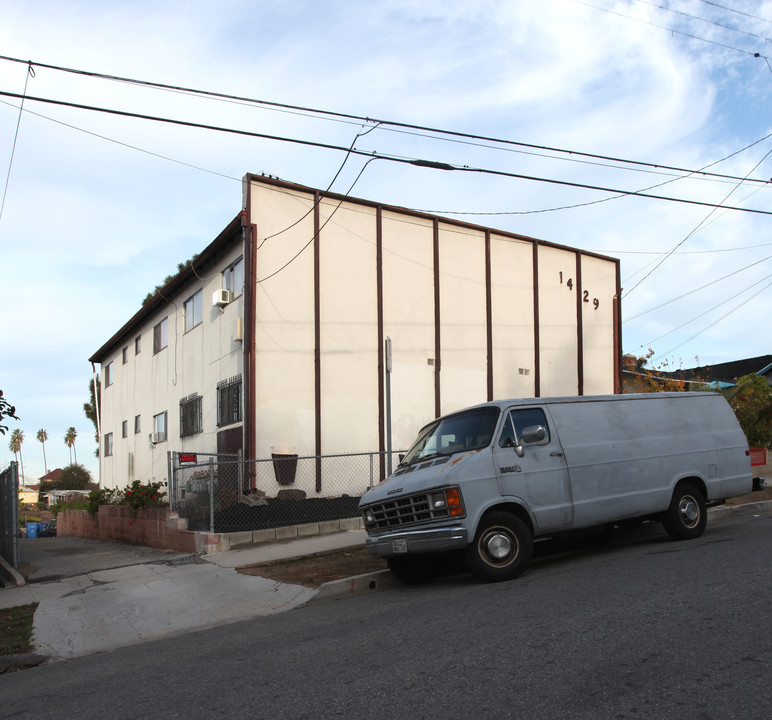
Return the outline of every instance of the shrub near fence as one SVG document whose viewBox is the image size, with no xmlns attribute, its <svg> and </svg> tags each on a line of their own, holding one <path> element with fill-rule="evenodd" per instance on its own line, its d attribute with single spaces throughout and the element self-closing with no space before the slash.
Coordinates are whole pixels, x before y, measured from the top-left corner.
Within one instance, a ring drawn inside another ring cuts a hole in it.
<svg viewBox="0 0 772 720">
<path fill-rule="evenodd" d="M 358 517 L 358 505 L 361 495 L 383 479 L 388 463 L 384 453 L 371 453 L 302 457 L 284 455 L 260 460 L 242 460 L 237 456 L 173 453 L 169 498 L 171 507 L 187 520 L 189 529 L 222 533 L 264 529 Z M 395 466 L 398 460 L 395 452 L 392 462 Z"/>
</svg>

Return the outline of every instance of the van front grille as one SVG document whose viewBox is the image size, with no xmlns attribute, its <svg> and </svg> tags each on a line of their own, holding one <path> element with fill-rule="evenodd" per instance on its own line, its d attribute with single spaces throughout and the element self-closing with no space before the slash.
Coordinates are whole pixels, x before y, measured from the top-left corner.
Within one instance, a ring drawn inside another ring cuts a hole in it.
<svg viewBox="0 0 772 720">
<path fill-rule="evenodd" d="M 449 517 L 449 511 L 447 507 L 431 509 L 429 493 L 422 493 L 371 504 L 364 509 L 364 516 L 367 517 L 368 511 L 373 514 L 373 522 L 364 521 L 368 531 L 382 530 L 403 527 Z"/>
</svg>

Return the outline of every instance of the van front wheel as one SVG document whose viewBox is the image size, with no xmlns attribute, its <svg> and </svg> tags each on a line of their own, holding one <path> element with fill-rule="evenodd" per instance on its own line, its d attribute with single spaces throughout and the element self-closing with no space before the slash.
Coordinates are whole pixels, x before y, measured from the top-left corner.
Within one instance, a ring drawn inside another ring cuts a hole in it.
<svg viewBox="0 0 772 720">
<path fill-rule="evenodd" d="M 676 487 L 670 506 L 662 518 L 663 527 L 672 540 L 681 540 L 697 538 L 702 535 L 706 527 L 707 519 L 705 500 L 702 494 L 696 487 L 689 483 L 685 483 Z"/>
<path fill-rule="evenodd" d="M 473 543 L 469 545 L 466 551 L 467 564 L 472 573 L 484 581 L 495 582 L 510 580 L 519 576 L 527 566 L 531 559 L 533 550 L 533 538 L 528 526 L 519 518 L 507 512 L 492 512 L 483 517 L 478 527 Z"/>
</svg>

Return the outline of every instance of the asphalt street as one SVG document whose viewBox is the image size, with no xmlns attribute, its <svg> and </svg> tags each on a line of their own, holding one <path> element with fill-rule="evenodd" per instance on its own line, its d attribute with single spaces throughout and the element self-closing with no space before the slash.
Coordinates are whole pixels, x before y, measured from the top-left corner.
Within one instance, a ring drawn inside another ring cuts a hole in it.
<svg viewBox="0 0 772 720">
<path fill-rule="evenodd" d="M 711 525 L 701 539 L 671 543 L 656 526 L 617 534 L 608 545 L 558 548 L 539 557 L 518 581 L 493 585 L 480 584 L 469 575 L 324 604 L 1 676 L 2 715 L 21 718 L 70 718 L 74 716 L 224 718 L 540 718 L 744 718 L 768 718 L 772 712 L 772 697 L 768 691 L 772 643 L 767 621 L 772 587 L 767 550 L 772 543 L 772 516 L 753 516 Z"/>
</svg>

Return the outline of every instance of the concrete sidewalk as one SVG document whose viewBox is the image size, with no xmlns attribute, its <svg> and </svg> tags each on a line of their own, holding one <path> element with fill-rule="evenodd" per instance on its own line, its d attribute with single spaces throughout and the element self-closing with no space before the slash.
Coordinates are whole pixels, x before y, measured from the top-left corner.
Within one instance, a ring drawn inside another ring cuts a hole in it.
<svg viewBox="0 0 772 720">
<path fill-rule="evenodd" d="M 15 659 L 27 666 L 41 662 L 67 659 L 255 617 L 286 611 L 316 600 L 329 599 L 353 592 L 379 590 L 381 584 L 369 577 L 367 583 L 353 584 L 351 579 L 327 584 L 315 589 L 237 573 L 236 568 L 272 561 L 310 555 L 364 544 L 365 534 L 362 530 L 319 536 L 197 557 L 168 553 L 166 557 L 159 557 L 159 550 L 148 554 L 147 560 L 127 566 L 102 569 L 53 581 L 32 583 L 0 590 L 0 607 L 10 607 L 37 602 L 33 630 L 35 656 Z M 13 657 L 0 657 L 0 673 L 9 662 L 13 668 Z"/>
<path fill-rule="evenodd" d="M 254 546 L 200 557 L 153 551 L 136 564 L 93 571 L 59 580 L 0 589 L 0 608 L 39 602 L 34 618 L 33 639 L 36 650 L 31 656 L 0 656 L 0 671 L 71 658 L 289 610 L 313 602 L 381 590 L 401 585 L 387 571 L 336 581 L 314 589 L 237 573 L 236 568 L 267 562 L 322 553 L 365 544 L 365 531 L 357 530 L 327 535 L 319 535 L 287 542 Z M 772 514 L 772 500 L 733 506 L 723 506 L 709 510 L 709 523 Z"/>
</svg>

